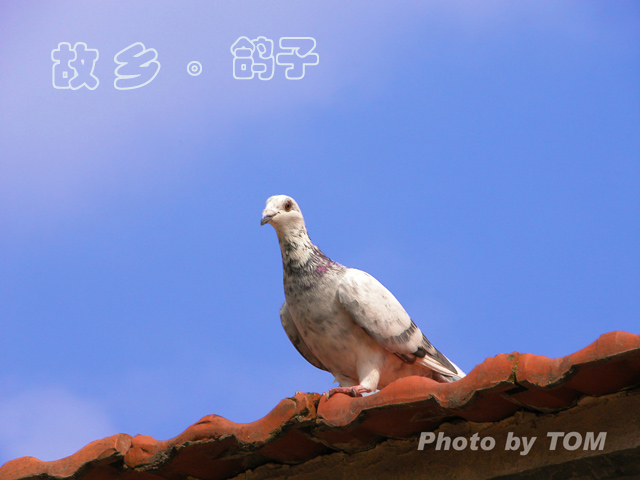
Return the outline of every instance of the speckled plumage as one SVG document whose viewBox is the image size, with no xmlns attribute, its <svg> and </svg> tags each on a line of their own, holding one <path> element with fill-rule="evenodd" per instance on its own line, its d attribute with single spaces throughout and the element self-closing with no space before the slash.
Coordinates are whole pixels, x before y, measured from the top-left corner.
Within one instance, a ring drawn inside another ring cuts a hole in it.
<svg viewBox="0 0 640 480">
<path fill-rule="evenodd" d="M 439 381 L 452 381 L 464 376 L 463 372 L 442 354 L 429 342 L 392 294 L 372 276 L 359 270 L 345 267 L 329 259 L 310 241 L 299 206 L 292 198 L 282 195 L 268 198 L 261 224 L 269 223 L 276 229 L 282 255 L 285 301 L 280 312 L 283 327 L 295 347 L 303 357 L 316 367 L 331 372 L 341 387 L 354 387 L 348 391 L 342 388 L 330 390 L 356 395 L 366 391 L 374 391 L 403 376 L 418 375 L 434 378 Z"/>
</svg>

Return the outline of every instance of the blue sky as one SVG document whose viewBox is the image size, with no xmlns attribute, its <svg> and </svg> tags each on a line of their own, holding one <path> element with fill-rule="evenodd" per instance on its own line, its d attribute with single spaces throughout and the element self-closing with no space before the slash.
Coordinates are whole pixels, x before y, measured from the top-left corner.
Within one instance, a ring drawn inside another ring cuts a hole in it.
<svg viewBox="0 0 640 480">
<path fill-rule="evenodd" d="M 92 440 L 120 432 L 169 439 L 205 415 L 215 413 L 238 422 L 255 421 L 296 390 L 324 392 L 333 378 L 306 363 L 288 342 L 277 315 L 283 299 L 280 253 L 273 228 L 258 226 L 265 199 L 274 194 L 290 194 L 300 203 L 311 238 L 332 260 L 368 271 L 388 287 L 435 345 L 467 372 L 493 354 L 519 351 L 556 357 L 574 352 L 612 329 L 640 333 L 640 252 L 640 8 L 636 2 L 342 2 L 244 1 L 230 2 L 4 2 L 0 10 L 0 463 L 26 454 L 50 461 L 70 454 Z M 231 45 L 240 37 L 314 37 L 320 61 L 298 81 L 287 80 L 280 65 L 270 81 L 233 79 Z M 53 89 L 51 52 L 61 42 L 83 42 L 100 52 L 94 71 L 101 83 L 94 91 Z M 161 69 L 149 85 L 128 91 L 114 89 L 114 54 L 137 41 L 157 50 Z M 190 76 L 185 66 L 196 59 L 204 66 L 200 76 Z"/>
</svg>

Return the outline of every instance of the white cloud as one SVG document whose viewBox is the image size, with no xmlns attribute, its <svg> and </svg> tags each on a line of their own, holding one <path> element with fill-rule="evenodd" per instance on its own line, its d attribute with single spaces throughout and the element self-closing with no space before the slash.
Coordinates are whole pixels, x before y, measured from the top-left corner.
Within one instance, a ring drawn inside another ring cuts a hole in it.
<svg viewBox="0 0 640 480">
<path fill-rule="evenodd" d="M 135 7 L 124 10 L 112 2 L 102 6 L 58 3 L 46 9 L 14 8 L 0 24 L 7 40 L 0 47 L 0 58 L 7 67 L 0 71 L 0 108 L 7 113 L 0 123 L 0 172 L 0 213 L 9 225 L 45 225 L 56 222 L 58 215 L 81 215 L 104 204 L 164 190 L 191 178 L 204 165 L 222 165 L 226 158 L 211 158 L 210 146 L 226 146 L 239 139 L 246 140 L 242 128 L 259 128 L 256 120 L 265 121 L 307 108 L 331 108 L 347 97 L 373 98 L 385 92 L 385 73 L 396 67 L 394 49 L 403 48 L 403 41 L 416 40 L 406 32 L 429 29 L 423 43 L 431 50 L 461 36 L 495 35 L 495 30 L 519 31 L 518 25 L 538 25 L 575 36 L 610 34 L 598 17 L 587 9 L 577 16 L 575 7 L 548 1 L 516 3 L 504 0 L 408 2 L 375 4 L 360 2 L 317 4 L 284 0 L 277 2 L 191 2 L 178 5 L 171 2 L 137 2 Z M 281 78 L 266 82 L 243 82 L 232 79 L 230 44 L 241 35 L 261 35 L 273 38 L 289 35 L 310 35 L 317 39 L 320 63 L 303 82 L 287 82 Z M 61 41 L 84 41 L 101 51 L 97 73 L 102 79 L 96 92 L 57 91 L 51 87 L 51 50 Z M 113 55 L 132 42 L 141 40 L 158 49 L 164 69 L 151 88 L 139 89 L 127 95 L 112 88 Z M 202 61 L 205 73 L 196 79 L 186 74 L 186 63 L 196 59 Z"/>
<path fill-rule="evenodd" d="M 37 390 L 24 391 L 11 397 L 0 399 L 0 463 L 23 456 L 33 456 L 45 461 L 50 461 L 69 456 L 92 441 L 117 433 L 100 402 L 78 396 L 60 387 L 45 387 Z"/>
</svg>

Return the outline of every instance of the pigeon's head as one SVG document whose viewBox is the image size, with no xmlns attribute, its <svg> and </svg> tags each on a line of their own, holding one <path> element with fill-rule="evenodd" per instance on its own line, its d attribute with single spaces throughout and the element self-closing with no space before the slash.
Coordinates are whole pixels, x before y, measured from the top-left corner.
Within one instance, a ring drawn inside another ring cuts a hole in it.
<svg viewBox="0 0 640 480">
<path fill-rule="evenodd" d="M 262 214 L 261 225 L 269 223 L 278 231 L 284 231 L 296 226 L 304 225 L 304 221 L 300 209 L 294 199 L 285 195 L 276 195 L 269 198 L 266 203 L 266 206 Z"/>
</svg>

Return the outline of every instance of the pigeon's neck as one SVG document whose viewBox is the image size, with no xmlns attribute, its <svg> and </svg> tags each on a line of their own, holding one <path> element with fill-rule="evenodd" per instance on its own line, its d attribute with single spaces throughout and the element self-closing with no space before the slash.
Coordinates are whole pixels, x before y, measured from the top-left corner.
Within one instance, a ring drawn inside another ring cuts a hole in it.
<svg viewBox="0 0 640 480">
<path fill-rule="evenodd" d="M 315 247 L 311 241 L 303 224 L 278 233 L 278 238 L 282 254 L 283 264 L 304 264 L 312 257 Z"/>
<path fill-rule="evenodd" d="M 311 241 L 307 233 L 306 229 L 303 225 L 284 232 L 278 232 L 278 237 L 282 255 L 285 284 L 297 278 L 315 276 L 320 277 L 329 272 L 343 267 L 326 257 Z"/>
</svg>

